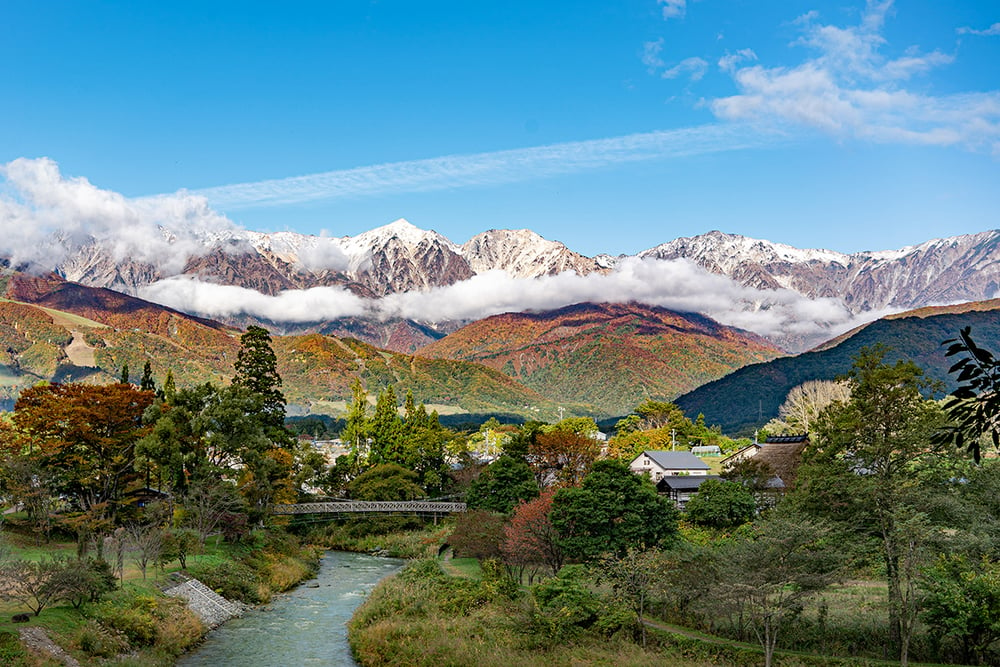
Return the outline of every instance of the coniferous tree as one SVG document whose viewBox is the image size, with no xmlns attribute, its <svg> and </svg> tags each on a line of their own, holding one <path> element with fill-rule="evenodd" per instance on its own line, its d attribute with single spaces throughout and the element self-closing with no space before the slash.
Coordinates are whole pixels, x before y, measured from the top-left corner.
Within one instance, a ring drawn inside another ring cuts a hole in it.
<svg viewBox="0 0 1000 667">
<path fill-rule="evenodd" d="M 164 382 L 163 389 L 164 398 L 168 403 L 172 402 L 176 392 L 176 387 L 172 371 L 172 369 L 168 369 L 166 377 Z"/>
<path fill-rule="evenodd" d="M 390 384 L 379 395 L 376 402 L 375 413 L 372 419 L 371 426 L 372 445 L 370 455 L 370 464 L 402 463 L 402 447 L 403 425 L 398 413 L 398 408 L 396 402 L 396 394 Z"/>
<path fill-rule="evenodd" d="M 367 392 L 358 378 L 352 385 L 352 401 L 348 409 L 345 426 L 341 434 L 342 440 L 348 445 L 351 462 L 354 474 L 363 466 L 367 464 L 369 452 L 370 425 L 367 413 L 368 399 Z"/>
<path fill-rule="evenodd" d="M 155 382 L 153 378 L 152 370 L 150 361 L 147 360 L 144 365 L 140 383 L 140 389 L 143 391 L 155 391 Z"/>
<path fill-rule="evenodd" d="M 232 384 L 243 387 L 264 397 L 264 419 L 267 426 L 278 429 L 284 429 L 285 409 L 286 401 L 281 389 L 282 382 L 277 369 L 277 358 L 271 346 L 271 338 L 269 332 L 262 327 L 250 326 L 240 339 L 241 347 L 234 365 L 235 373 Z"/>
<path fill-rule="evenodd" d="M 121 368 L 120 376 L 120 380 L 119 380 L 121 384 L 130 384 L 130 372 L 128 364 L 124 363 Z"/>
</svg>

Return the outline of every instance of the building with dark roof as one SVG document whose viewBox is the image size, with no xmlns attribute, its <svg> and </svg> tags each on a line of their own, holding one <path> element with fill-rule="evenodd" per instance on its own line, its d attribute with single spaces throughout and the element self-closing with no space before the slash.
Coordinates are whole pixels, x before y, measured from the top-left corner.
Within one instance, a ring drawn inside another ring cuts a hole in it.
<svg viewBox="0 0 1000 667">
<path fill-rule="evenodd" d="M 710 470 L 710 466 L 700 459 L 687 451 L 669 451 L 647 450 L 636 456 L 629 464 L 630 469 L 635 473 L 640 473 L 648 475 L 654 484 L 659 482 L 662 478 L 670 476 L 706 476 Z"/>
</svg>

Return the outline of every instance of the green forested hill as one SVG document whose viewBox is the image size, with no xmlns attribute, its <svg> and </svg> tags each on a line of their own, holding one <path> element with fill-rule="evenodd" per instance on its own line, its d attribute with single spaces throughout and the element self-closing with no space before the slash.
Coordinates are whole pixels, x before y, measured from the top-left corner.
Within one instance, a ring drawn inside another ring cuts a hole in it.
<svg viewBox="0 0 1000 667">
<path fill-rule="evenodd" d="M 955 385 L 947 370 L 953 362 L 945 357 L 941 342 L 956 336 L 962 327 L 971 326 L 976 343 L 1000 352 L 1000 303 L 993 301 L 936 309 L 925 309 L 876 321 L 839 338 L 831 344 L 797 356 L 780 358 L 764 363 L 748 366 L 681 396 L 676 402 L 690 416 L 704 414 L 707 423 L 721 426 L 724 432 L 731 434 L 747 434 L 777 415 L 778 409 L 790 389 L 808 380 L 832 380 L 848 371 L 861 348 L 881 343 L 891 348 L 888 360 L 910 359 L 925 370 L 927 377 L 944 382 L 945 391 L 951 391 Z"/>
</svg>

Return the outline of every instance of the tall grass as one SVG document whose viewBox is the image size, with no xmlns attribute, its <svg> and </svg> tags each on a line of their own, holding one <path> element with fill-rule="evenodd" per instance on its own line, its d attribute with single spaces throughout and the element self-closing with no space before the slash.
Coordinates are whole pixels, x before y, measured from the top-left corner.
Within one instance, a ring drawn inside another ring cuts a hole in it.
<svg viewBox="0 0 1000 667">
<path fill-rule="evenodd" d="M 569 641 L 553 639 L 537 632 L 534 617 L 537 610 L 529 593 L 515 589 L 508 594 L 497 590 L 489 571 L 481 581 L 445 575 L 435 561 L 422 561 L 410 565 L 399 575 L 384 580 L 357 611 L 349 626 L 349 639 L 356 658 L 363 667 L 403 666 L 426 667 L 450 666 L 505 667 L 520 665 L 620 665 L 625 667 L 668 664 L 678 667 L 707 667 L 713 663 L 700 658 L 688 658 L 668 648 L 642 649 L 621 633 L 606 635 L 599 632 L 583 632 Z"/>
</svg>

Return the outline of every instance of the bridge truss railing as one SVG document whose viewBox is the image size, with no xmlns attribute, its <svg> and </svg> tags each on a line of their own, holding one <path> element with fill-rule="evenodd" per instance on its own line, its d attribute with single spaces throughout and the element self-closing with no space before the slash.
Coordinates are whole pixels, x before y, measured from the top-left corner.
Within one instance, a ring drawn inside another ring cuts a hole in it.
<svg viewBox="0 0 1000 667">
<path fill-rule="evenodd" d="M 446 514 L 466 511 L 466 504 L 459 502 L 407 501 L 347 501 L 343 502 L 329 502 L 271 505 L 271 514 L 276 515 L 368 513 L 397 513 Z"/>
</svg>

